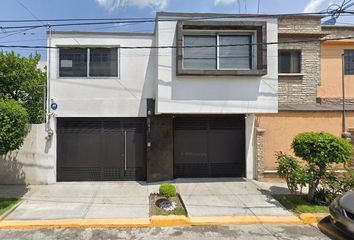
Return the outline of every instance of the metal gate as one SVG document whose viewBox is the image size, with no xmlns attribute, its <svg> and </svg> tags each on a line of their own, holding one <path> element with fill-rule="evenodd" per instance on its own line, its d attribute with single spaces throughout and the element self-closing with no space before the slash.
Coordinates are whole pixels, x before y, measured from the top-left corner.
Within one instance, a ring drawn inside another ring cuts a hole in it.
<svg viewBox="0 0 354 240">
<path fill-rule="evenodd" d="M 244 116 L 239 115 L 237 116 L 186 116 L 176 117 L 174 121 L 174 174 L 175 178 L 182 177 L 245 177 L 245 125 Z"/>
<path fill-rule="evenodd" d="M 57 181 L 102 181 L 125 180 L 145 180 L 146 176 L 145 145 L 145 119 L 141 118 L 59 118 L 57 121 Z"/>
</svg>

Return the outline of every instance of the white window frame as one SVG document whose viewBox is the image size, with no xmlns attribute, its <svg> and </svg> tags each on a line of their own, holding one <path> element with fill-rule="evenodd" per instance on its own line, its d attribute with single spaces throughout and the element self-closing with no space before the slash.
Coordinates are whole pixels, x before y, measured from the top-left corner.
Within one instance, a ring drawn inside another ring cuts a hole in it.
<svg viewBox="0 0 354 240">
<path fill-rule="evenodd" d="M 183 41 L 182 46 L 184 46 L 184 38 L 186 35 L 189 36 L 194 36 L 192 35 L 199 36 L 197 35 L 204 36 L 215 36 L 216 38 L 216 45 L 217 43 L 216 52 L 216 69 L 213 70 L 252 70 L 256 68 L 257 64 L 257 48 L 255 44 L 256 43 L 257 35 L 257 31 L 253 30 L 240 30 L 236 31 L 230 30 L 220 31 L 198 30 L 192 30 L 190 31 L 184 31 L 183 38 L 182 36 Z M 224 36 L 227 35 L 233 35 L 237 36 L 238 35 L 242 35 L 251 36 L 251 44 L 253 44 L 251 47 L 251 68 L 220 68 L 219 49 L 220 51 L 219 42 L 219 38 L 220 36 Z M 182 63 L 184 69 L 184 47 L 182 50 Z M 205 70 L 207 69 L 199 69 L 193 68 L 196 70 Z M 212 70 L 213 69 L 209 69 L 207 70 Z"/>
<path fill-rule="evenodd" d="M 64 79 L 74 79 L 72 78 L 79 79 L 120 79 L 120 45 L 103 45 L 105 46 L 99 45 L 90 45 L 86 46 L 79 45 L 81 46 L 67 45 L 61 45 L 59 46 L 55 46 L 59 48 L 57 52 L 57 78 Z M 86 48 L 87 52 L 87 63 L 86 61 L 87 67 L 86 76 L 78 77 L 73 76 L 69 77 L 69 76 L 66 77 L 60 76 L 60 49 L 62 48 Z M 91 76 L 89 75 L 90 67 L 90 49 L 93 48 L 117 48 L 117 76 Z"/>
</svg>

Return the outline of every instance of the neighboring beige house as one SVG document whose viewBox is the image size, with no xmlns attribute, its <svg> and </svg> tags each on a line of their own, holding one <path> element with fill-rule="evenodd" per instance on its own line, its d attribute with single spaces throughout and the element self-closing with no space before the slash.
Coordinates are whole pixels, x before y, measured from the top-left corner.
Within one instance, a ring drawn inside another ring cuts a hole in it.
<svg viewBox="0 0 354 240">
<path fill-rule="evenodd" d="M 346 51 L 345 65 L 346 73 L 345 77 L 346 113 L 346 130 L 353 133 L 354 125 L 354 39 L 349 39 L 325 41 L 321 42 L 317 41 L 311 42 L 306 40 L 325 38 L 336 38 L 354 35 L 354 27 L 342 26 L 321 26 L 320 18 L 313 17 L 279 18 L 279 41 L 302 40 L 304 43 L 290 44 L 283 44 L 279 46 L 279 110 L 278 114 L 257 115 L 257 140 L 258 178 L 265 177 L 271 177 L 275 175 L 277 166 L 275 153 L 279 151 L 291 154 L 290 144 L 295 135 L 301 132 L 310 131 L 325 131 L 338 136 L 342 135 L 342 55 Z"/>
</svg>

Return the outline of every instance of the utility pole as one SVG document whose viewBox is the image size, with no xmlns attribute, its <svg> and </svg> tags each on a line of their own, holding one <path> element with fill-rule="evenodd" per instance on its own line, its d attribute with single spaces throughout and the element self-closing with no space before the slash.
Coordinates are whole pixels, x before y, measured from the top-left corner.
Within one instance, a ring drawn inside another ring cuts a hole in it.
<svg viewBox="0 0 354 240">
<path fill-rule="evenodd" d="M 351 139 L 351 135 L 350 133 L 346 131 L 346 120 L 345 95 L 345 54 L 342 54 L 342 75 L 342 138 L 347 139 L 345 140 L 350 141 Z"/>
</svg>

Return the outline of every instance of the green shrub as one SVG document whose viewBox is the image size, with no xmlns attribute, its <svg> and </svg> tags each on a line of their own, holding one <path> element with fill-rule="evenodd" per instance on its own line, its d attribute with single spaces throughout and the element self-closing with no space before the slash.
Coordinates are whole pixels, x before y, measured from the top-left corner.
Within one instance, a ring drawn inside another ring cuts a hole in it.
<svg viewBox="0 0 354 240">
<path fill-rule="evenodd" d="M 313 201 L 313 203 L 317 205 L 321 205 L 328 206 L 332 201 L 335 197 L 328 189 L 324 188 L 319 188 L 318 190 L 317 188 Z"/>
<path fill-rule="evenodd" d="M 306 186 L 307 175 L 305 174 L 305 170 L 303 166 L 301 166 L 298 160 L 291 156 L 285 154 L 281 152 L 277 152 L 276 155 L 278 165 L 277 170 L 278 175 L 286 180 L 287 185 L 290 192 L 294 195 L 299 189 L 301 194 L 304 186 Z"/>
<path fill-rule="evenodd" d="M 315 202 L 317 203 L 324 204 L 328 204 L 336 197 L 345 193 L 345 192 L 352 191 L 354 190 L 354 169 L 352 168 L 347 168 L 345 172 L 340 174 L 333 171 L 331 171 L 327 172 L 323 179 L 321 179 L 320 183 L 320 187 L 317 189 L 315 197 Z"/>
<path fill-rule="evenodd" d="M 18 149 L 23 143 L 25 137 L 28 131 L 27 127 L 28 121 L 28 115 L 25 109 L 17 102 L 13 100 L 0 100 L 0 154 L 5 154 L 11 151 Z"/>
<path fill-rule="evenodd" d="M 324 178 L 329 167 L 333 163 L 342 163 L 347 164 L 351 159 L 353 150 L 351 144 L 345 140 L 328 133 L 322 132 L 307 132 L 298 134 L 294 139 L 291 146 L 296 156 L 302 158 L 307 164 L 306 169 L 307 181 L 309 188 L 308 198 L 310 201 L 314 201 L 315 195 L 319 185 L 320 181 Z"/>
<path fill-rule="evenodd" d="M 176 196 L 176 189 L 175 185 L 168 183 L 164 183 L 160 185 L 159 190 L 159 194 L 167 198 L 168 198 Z"/>
</svg>

